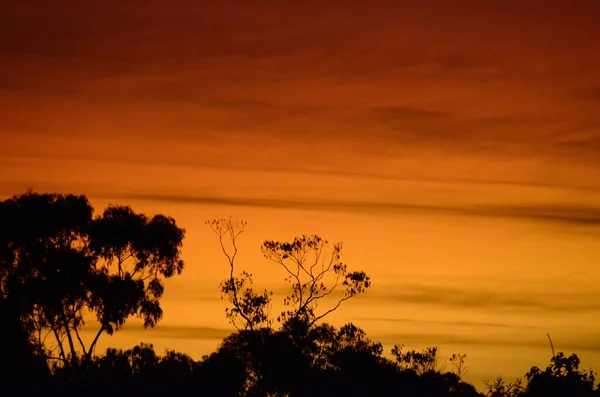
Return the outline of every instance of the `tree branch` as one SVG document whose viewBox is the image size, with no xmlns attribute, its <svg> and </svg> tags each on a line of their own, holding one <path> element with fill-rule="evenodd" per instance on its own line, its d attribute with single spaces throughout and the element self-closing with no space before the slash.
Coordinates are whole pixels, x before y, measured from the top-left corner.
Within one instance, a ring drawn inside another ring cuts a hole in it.
<svg viewBox="0 0 600 397">
<path fill-rule="evenodd" d="M 96 344 L 100 336 L 104 330 L 104 326 L 101 326 L 98 332 L 92 342 L 87 353 L 87 358 L 90 359 L 92 354 L 93 354 Z"/>
<path fill-rule="evenodd" d="M 87 357 L 87 353 L 85 347 L 85 346 L 81 338 L 77 328 L 75 327 L 74 326 L 74 330 L 77 338 L 81 346 L 83 353 L 83 355 Z"/>
</svg>

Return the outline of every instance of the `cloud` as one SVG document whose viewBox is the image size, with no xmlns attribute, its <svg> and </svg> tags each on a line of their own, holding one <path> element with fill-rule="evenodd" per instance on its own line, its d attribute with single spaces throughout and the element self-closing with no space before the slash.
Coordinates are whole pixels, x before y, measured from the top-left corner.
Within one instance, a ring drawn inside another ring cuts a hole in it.
<svg viewBox="0 0 600 397">
<path fill-rule="evenodd" d="M 432 346 L 459 345 L 463 346 L 529 347 L 548 349 L 548 342 L 542 332 L 539 338 L 526 337 L 512 338 L 464 336 L 455 334 L 443 333 L 430 333 L 426 334 L 406 333 L 384 333 L 386 334 L 372 335 L 373 339 L 381 342 L 387 345 L 398 344 L 406 344 Z M 563 341 L 559 350 L 569 354 L 572 352 L 600 352 L 600 340 L 599 335 L 588 334 L 579 336 L 570 340 Z"/>
<path fill-rule="evenodd" d="M 571 95 L 572 99 L 589 103 L 597 106 L 597 102 L 600 101 L 600 83 L 598 84 L 589 84 L 582 88 L 576 88 L 572 90 Z"/>
<path fill-rule="evenodd" d="M 414 106 L 374 106 L 369 108 L 371 113 L 375 114 L 383 118 L 389 118 L 393 119 L 398 118 L 407 119 L 411 119 L 415 118 L 420 119 L 435 119 L 437 120 L 451 117 L 451 114 L 445 111 L 425 109 Z"/>
<path fill-rule="evenodd" d="M 475 321 L 445 321 L 429 320 L 405 318 L 399 318 L 391 317 L 387 318 L 365 317 L 360 317 L 355 319 L 356 321 L 379 322 L 398 323 L 421 324 L 432 324 L 446 326 L 452 326 L 471 327 L 478 328 L 482 327 L 491 328 L 539 328 L 539 327 L 524 325 L 519 325 L 504 323 L 485 322 Z"/>
<path fill-rule="evenodd" d="M 568 109 L 569 116 L 549 114 L 545 115 L 523 114 L 507 110 L 505 115 L 482 115 L 463 109 L 454 110 L 448 105 L 439 105 L 426 107 L 422 106 L 382 106 L 358 108 L 348 119 L 348 129 L 358 135 L 368 133 L 362 140 L 364 144 L 370 143 L 375 150 L 387 145 L 399 149 L 406 145 L 414 149 L 421 148 L 428 151 L 433 150 L 439 153 L 483 154 L 496 156 L 500 154 L 505 158 L 520 157 L 525 154 L 545 157 L 563 154 L 571 159 L 576 158 L 578 153 L 588 155 L 600 145 L 600 136 L 597 132 L 600 120 L 592 111 Z"/>
<path fill-rule="evenodd" d="M 520 336 L 519 338 L 504 338 L 493 336 L 475 336 L 470 334 L 466 336 L 448 333 L 431 333 L 386 332 L 370 334 L 370 337 L 375 341 L 381 342 L 389 346 L 396 344 L 406 344 L 431 346 L 460 345 L 465 346 L 532 347 L 547 348 L 548 344 L 543 334 L 538 338 Z M 143 333 L 146 338 L 157 338 L 191 340 L 216 340 L 220 341 L 235 332 L 235 329 L 203 326 L 177 326 L 160 324 L 151 329 L 144 329 L 141 324 L 128 324 L 119 332 L 130 333 Z M 577 335 L 570 340 L 564 340 L 561 344 L 560 351 L 569 352 L 600 352 L 600 335 L 594 334 Z M 95 330 L 84 329 L 82 333 L 95 333 Z"/>
<path fill-rule="evenodd" d="M 600 85 L 599 85 L 597 86 L 596 86 L 591 89 L 590 90 L 590 95 L 591 99 L 598 101 L 600 101 Z"/>
<path fill-rule="evenodd" d="M 395 182 L 411 182 L 427 184 L 454 185 L 458 187 L 465 185 L 522 187 L 556 189 L 587 192 L 600 192 L 600 185 L 594 185 L 595 181 L 591 180 L 584 183 L 571 180 L 561 180 L 557 181 L 528 179 L 518 180 L 504 179 L 496 175 L 490 175 L 490 178 L 462 176 L 443 176 L 419 175 L 419 171 L 411 170 L 391 170 L 383 169 L 378 172 L 361 171 L 358 167 L 354 169 L 339 167 L 302 164 L 301 165 L 248 163 L 231 164 L 186 156 L 177 156 L 161 158 L 157 158 L 156 154 L 145 156 L 143 152 L 137 153 L 139 157 L 131 156 L 121 156 L 117 154 L 108 152 L 101 155 L 93 153 L 81 154 L 76 152 L 52 153 L 36 153 L 25 155 L 8 152 L 0 156 L 0 164 L 9 167 L 21 166 L 31 164 L 37 161 L 52 163 L 56 160 L 81 163 L 107 163 L 122 166 L 156 166 L 177 168 L 188 171 L 216 170 L 273 173 L 273 176 L 287 174 L 285 177 L 290 177 L 294 174 L 347 178 L 356 178 Z M 250 104 L 238 106 L 267 106 L 271 105 L 250 102 Z M 15 184 L 17 190 L 22 189 L 22 184 Z"/>
<path fill-rule="evenodd" d="M 451 117 L 449 113 L 441 111 L 429 110 L 414 107 L 400 106 L 377 106 L 369 109 L 370 113 L 382 120 L 396 121 L 399 120 L 406 121 L 415 120 L 434 120 L 438 121 L 447 119 Z"/>
<path fill-rule="evenodd" d="M 476 309 L 503 310 L 512 312 L 516 311 L 585 312 L 596 312 L 600 311 L 596 295 L 589 293 L 569 293 L 556 291 L 541 293 L 530 293 L 526 291 L 519 291 L 493 292 L 485 290 L 471 289 L 462 289 L 421 284 L 402 284 L 387 288 L 374 289 L 370 292 L 369 299 L 383 300 L 387 302 L 396 302 L 406 304 L 426 305 L 456 309 Z"/>
<path fill-rule="evenodd" d="M 116 332 L 123 333 L 140 333 L 152 338 L 187 339 L 202 339 L 221 340 L 236 331 L 234 328 L 226 328 L 209 326 L 193 325 L 172 325 L 160 323 L 153 328 L 144 328 L 142 323 L 133 318 L 132 321 L 128 322 L 122 329 Z M 98 329 L 95 323 L 93 325 L 84 327 L 82 331 L 84 333 L 95 335 Z"/>
<path fill-rule="evenodd" d="M 224 328 L 205 326 L 177 326 L 171 325 L 159 324 L 154 328 L 144 329 L 142 325 L 128 325 L 122 330 L 125 332 L 142 332 L 150 337 L 176 339 L 208 339 L 221 340 L 233 333 L 236 330 L 232 328 Z"/>
<path fill-rule="evenodd" d="M 313 200 L 256 198 L 248 198 L 217 196 L 186 195 L 143 193 L 125 194 L 105 198 L 113 199 L 117 198 L 121 199 L 185 203 L 203 205 L 218 205 L 239 206 L 278 209 L 289 209 L 313 211 L 360 213 L 387 214 L 418 213 L 429 213 L 459 216 L 465 216 L 519 219 L 540 222 L 558 223 L 587 226 L 600 225 L 600 207 L 584 206 L 573 206 L 557 204 L 539 205 L 487 205 L 459 206 L 429 205 L 412 203 L 338 200 Z"/>
<path fill-rule="evenodd" d="M 544 124 L 527 125 L 517 110 L 492 102 L 506 94 L 496 86 L 480 84 L 479 77 L 500 76 L 506 93 L 517 96 L 508 105 L 549 99 L 544 92 L 513 84 L 522 66 L 532 62 L 521 53 L 526 42 L 515 44 L 493 30 L 503 25 L 513 6 L 505 5 L 500 13 L 483 6 L 463 11 L 460 26 L 444 13 L 456 13 L 460 8 L 436 5 L 435 14 L 422 5 L 353 6 L 342 10 L 331 2 L 306 7 L 235 2 L 236 14 L 223 4 L 198 5 L 188 0 L 181 0 L 167 7 L 152 1 L 141 10 L 130 4 L 115 8 L 115 0 L 51 8 L 39 0 L 36 7 L 14 4 L 0 23 L 0 33 L 16 38 L 1 44 L 0 56 L 7 78 L 0 85 L 10 90 L 25 90 L 41 97 L 65 96 L 77 101 L 73 104 L 63 103 L 65 125 L 76 124 L 87 133 L 100 123 L 112 123 L 101 132 L 121 137 L 124 131 L 138 131 L 141 138 L 155 128 L 167 137 L 214 142 L 206 131 L 218 131 L 227 146 L 231 133 L 276 139 L 284 133 L 330 140 L 339 147 L 352 146 L 378 153 L 388 150 L 396 154 L 404 144 L 421 144 L 434 148 L 472 153 L 475 149 L 501 153 L 517 150 L 534 155 L 546 139 L 537 140 L 525 148 L 513 142 L 531 141 L 532 131 L 546 129 Z M 538 10 L 529 9 L 530 15 L 518 21 L 536 32 L 557 35 L 550 25 L 528 23 L 530 16 L 540 17 Z M 498 119 L 468 117 L 479 112 L 480 104 L 517 123 L 507 123 Z M 72 128 L 51 126 L 47 120 L 30 128 L 33 132 L 48 128 L 47 134 Z M 28 112 L 6 129 L 17 131 L 32 123 Z M 7 95 L 9 102 L 33 104 L 32 98 Z M 71 116 L 84 114 L 89 118 L 89 127 L 80 120 L 66 122 Z M 536 62 L 556 63 L 545 53 L 536 53 Z M 544 104 L 543 109 L 557 108 L 556 103 Z M 595 154 L 582 145 L 587 157 Z M 37 115 L 45 107 L 35 105 Z M 482 43 L 479 37 L 487 37 L 488 43 Z M 395 94 L 388 87 L 399 87 Z M 365 90 L 363 84 L 375 84 Z M 108 19 L 112 29 L 105 29 Z M 304 23 L 310 14 L 311 24 Z M 17 117 L 9 114 L 8 122 Z"/>
</svg>

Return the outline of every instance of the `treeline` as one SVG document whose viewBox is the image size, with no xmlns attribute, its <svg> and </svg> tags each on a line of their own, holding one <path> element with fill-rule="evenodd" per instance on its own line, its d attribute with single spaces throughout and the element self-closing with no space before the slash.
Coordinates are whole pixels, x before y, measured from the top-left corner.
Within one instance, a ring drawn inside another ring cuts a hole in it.
<svg viewBox="0 0 600 397">
<path fill-rule="evenodd" d="M 557 354 L 544 370 L 533 366 L 521 381 L 505 382 L 501 377 L 488 383 L 484 394 L 461 379 L 467 370 L 466 355 L 454 354 L 447 366 L 442 363 L 435 347 L 419 351 L 404 351 L 402 346 L 394 346 L 390 355 L 385 355 L 382 344 L 369 339 L 364 331 L 352 324 L 337 328 L 325 323 L 324 318 L 354 296 L 365 293 L 371 285 L 370 278 L 363 271 L 350 271 L 342 260 L 342 244 L 333 245 L 316 235 L 299 237 L 290 242 L 265 241 L 261 248 L 265 258 L 280 267 L 290 285 L 290 293 L 284 300 L 285 309 L 275 319 L 270 315 L 272 292 L 253 290 L 251 273 L 236 269 L 237 241 L 247 223 L 230 218 L 206 222 L 216 234 L 227 264 L 227 276 L 221 284 L 221 292 L 229 303 L 225 315 L 238 330 L 224 340 L 216 351 L 196 362 L 188 354 L 170 351 L 158 355 L 151 345 L 141 344 L 128 350 L 109 349 L 101 355 L 95 354 L 95 346 L 102 335 L 119 331 L 131 315 L 143 318 L 145 327 L 153 327 L 162 317 L 160 299 L 164 291 L 164 280 L 181 273 L 186 265 L 179 255 L 185 233 L 172 218 L 162 215 L 146 216 L 124 206 L 110 206 L 100 215 L 96 215 L 85 196 L 35 193 L 31 191 L 0 202 L 0 313 L 4 345 L 0 359 L 3 395 L 119 396 L 128 395 L 269 396 L 481 396 L 507 397 L 528 396 L 600 396 L 593 373 L 580 370 L 578 356 Z M 94 339 L 86 345 L 79 333 L 89 315 L 95 316 L 99 325 Z"/>
</svg>

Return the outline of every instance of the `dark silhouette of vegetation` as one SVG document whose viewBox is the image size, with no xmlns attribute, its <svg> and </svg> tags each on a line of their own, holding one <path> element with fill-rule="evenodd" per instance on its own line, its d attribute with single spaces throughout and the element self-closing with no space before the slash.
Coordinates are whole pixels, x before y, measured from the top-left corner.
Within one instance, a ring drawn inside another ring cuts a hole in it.
<svg viewBox="0 0 600 397">
<path fill-rule="evenodd" d="M 405 369 L 408 369 L 414 371 L 420 375 L 430 372 L 439 372 L 444 369 L 437 354 L 439 348 L 435 347 L 427 348 L 420 352 L 414 350 L 403 352 L 402 351 L 403 346 L 395 345 L 391 352 L 399 366 Z"/>
<path fill-rule="evenodd" d="M 133 212 L 129 207 L 109 206 L 102 215 L 94 217 L 92 208 L 85 196 L 28 193 L 1 201 L 0 212 L 3 227 L 0 236 L 0 291 L 7 302 L 18 302 L 21 324 L 36 352 L 42 353 L 53 368 L 77 363 L 80 358 L 90 359 L 101 333 L 111 334 L 120 329 L 130 316 L 139 315 L 147 328 L 154 326 L 163 314 L 159 302 L 164 290 L 163 280 L 181 272 L 185 263 L 179 257 L 185 231 L 177 227 L 173 219 L 158 214 L 151 218 Z M 99 328 L 93 340 L 86 346 L 80 334 L 86 314 L 93 314 L 99 322 Z"/>
<path fill-rule="evenodd" d="M 362 272 L 348 272 L 341 260 L 341 244 L 327 252 L 327 242 L 316 236 L 303 236 L 290 242 L 265 242 L 262 247 L 265 257 L 281 267 L 291 285 L 291 292 L 284 302 L 285 310 L 274 320 L 270 317 L 271 292 L 253 292 L 251 273 L 236 273 L 237 238 L 246 224 L 232 219 L 208 222 L 217 234 L 229 266 L 229 276 L 221 285 L 221 291 L 230 303 L 225 315 L 238 330 L 223 340 L 216 351 L 197 360 L 184 353 L 168 351 L 158 355 L 152 345 L 143 343 L 126 350 L 109 348 L 101 356 L 93 353 L 99 334 L 117 332 L 131 315 L 139 315 L 148 327 L 153 327 L 162 315 L 159 302 L 166 279 L 182 272 L 183 262 L 179 256 L 184 234 L 173 219 L 160 215 L 149 218 L 126 207 L 111 206 L 101 215 L 95 217 L 86 196 L 27 193 L 0 202 L 0 317 L 5 343 L 0 352 L 1 395 L 119 396 L 124 395 L 166 396 L 185 395 L 220 397 L 314 396 L 318 397 L 389 396 L 591 397 L 600 395 L 593 373 L 580 370 L 578 356 L 556 353 L 545 370 L 533 366 L 522 379 L 507 383 L 502 377 L 488 383 L 484 394 L 462 379 L 468 370 L 465 354 L 453 354 L 449 360 L 451 371 L 446 371 L 437 348 L 403 351 L 403 345 L 396 345 L 387 356 L 382 344 L 369 339 L 364 331 L 350 323 L 338 328 L 323 322 L 326 316 L 352 297 L 369 289 L 370 279 Z M 79 336 L 85 314 L 92 314 L 99 320 L 99 331 L 87 347 Z"/>
<path fill-rule="evenodd" d="M 31 384 L 21 382 L 22 374 L 26 374 L 34 379 L 39 383 L 46 382 L 51 374 L 46 361 L 40 351 L 36 351 L 36 346 L 32 344 L 24 327 L 23 326 L 20 318 L 19 303 L 4 297 L 0 297 L 0 324 L 2 329 L 3 345 L 0 351 L 0 390 L 14 394 L 18 392 L 26 394 L 32 392 Z"/>
<path fill-rule="evenodd" d="M 466 365 L 466 361 L 467 355 L 465 354 L 455 353 L 448 359 L 454 369 L 454 374 L 455 372 L 460 380 L 469 370 L 468 366 Z"/>
<path fill-rule="evenodd" d="M 370 286 L 370 278 L 363 272 L 348 272 L 346 264 L 341 262 L 342 244 L 338 243 L 333 246 L 331 253 L 327 254 L 328 242 L 317 235 L 305 236 L 295 238 L 292 242 L 265 241 L 261 248 L 265 258 L 279 265 L 285 270 L 285 280 L 291 284 L 291 293 L 282 300 L 286 308 L 277 318 L 278 323 L 299 341 L 318 321 L 339 308 L 342 303 L 353 297 L 366 291 Z M 226 314 L 235 328 L 252 330 L 262 325 L 271 326 L 273 322 L 269 315 L 272 292 L 265 291 L 257 295 L 250 286 L 252 282 L 252 274 L 243 271 L 240 276 L 235 276 L 235 261 L 238 251 L 236 242 L 239 235 L 243 233 L 246 222 L 230 218 L 226 219 L 216 219 L 206 222 L 218 236 L 221 248 L 228 261 L 230 271 L 229 278 L 220 285 L 223 293 L 233 306 L 226 309 Z M 340 292 L 342 297 L 336 297 L 331 307 L 318 313 L 318 308 L 325 298 L 333 298 L 335 292 Z M 229 240 L 230 248 L 226 248 L 224 240 Z"/>
<path fill-rule="evenodd" d="M 264 326 L 269 326 L 273 323 L 269 318 L 269 310 L 272 292 L 265 291 L 259 294 L 254 292 L 251 286 L 253 282 L 251 273 L 244 271 L 239 276 L 235 276 L 235 260 L 238 253 L 237 242 L 238 236 L 242 233 L 247 222 L 230 219 L 211 220 L 206 222 L 218 236 L 221 249 L 227 259 L 229 267 L 229 277 L 220 284 L 221 291 L 228 299 L 232 306 L 226 309 L 226 316 L 236 329 L 246 329 L 253 330 L 257 327 Z M 228 242 L 230 247 L 227 247 Z"/>
<path fill-rule="evenodd" d="M 363 272 L 348 272 L 345 264 L 341 262 L 342 250 L 342 243 L 334 244 L 332 252 L 327 257 L 325 251 L 329 242 L 316 235 L 308 236 L 303 235 L 290 242 L 265 241 L 261 247 L 263 253 L 266 258 L 280 265 L 287 273 L 286 281 L 291 285 L 292 293 L 284 299 L 284 305 L 288 308 L 276 319 L 285 326 L 292 324 L 304 324 L 308 328 L 312 327 L 315 323 L 339 308 L 342 303 L 351 298 L 366 291 L 370 286 L 370 278 Z M 342 294 L 331 307 L 317 314 L 319 303 L 341 288 Z"/>
<path fill-rule="evenodd" d="M 489 397 L 553 397 L 572 396 L 583 397 L 600 396 L 600 388 L 595 385 L 595 373 L 579 370 L 580 358 L 575 354 L 566 357 L 561 351 L 551 358 L 550 364 L 543 370 L 534 366 L 525 374 L 526 384 L 520 379 L 507 383 L 501 376 L 492 382 L 486 382 Z"/>
</svg>

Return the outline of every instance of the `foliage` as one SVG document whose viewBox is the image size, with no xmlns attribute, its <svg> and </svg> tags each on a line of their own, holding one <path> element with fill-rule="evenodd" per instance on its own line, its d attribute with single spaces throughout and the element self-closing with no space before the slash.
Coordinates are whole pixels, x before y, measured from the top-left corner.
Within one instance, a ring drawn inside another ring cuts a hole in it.
<svg viewBox="0 0 600 397">
<path fill-rule="evenodd" d="M 265 241 L 261 247 L 264 257 L 282 266 L 287 274 L 286 279 L 291 285 L 292 293 L 284 299 L 284 304 L 287 308 L 277 319 L 284 324 L 289 323 L 305 323 L 308 328 L 327 315 L 335 310 L 345 301 L 357 295 L 365 292 L 371 285 L 370 278 L 363 272 L 348 272 L 346 264 L 341 262 L 342 250 L 342 243 L 334 244 L 331 254 L 326 255 L 327 241 L 316 235 L 304 236 L 294 238 L 292 242 Z M 341 295 L 331 307 L 318 314 L 317 309 L 324 298 L 331 296 L 340 289 Z"/>
<path fill-rule="evenodd" d="M 184 233 L 172 219 L 158 214 L 151 218 L 135 213 L 128 207 L 111 206 L 96 218 L 85 196 L 28 193 L 0 202 L 0 317 L 7 346 L 0 351 L 0 372 L 3 395 L 28 395 L 97 396 L 144 395 L 151 396 L 180 394 L 219 397 L 315 396 L 340 397 L 376 396 L 481 397 L 474 386 L 461 380 L 467 371 L 466 354 L 454 354 L 448 359 L 455 373 L 445 371 L 436 346 L 422 350 L 403 351 L 403 345 L 395 345 L 391 352 L 393 360 L 384 356 L 383 345 L 369 339 L 363 330 L 351 323 L 338 328 L 319 321 L 351 297 L 364 292 L 371 284 L 364 272 L 348 272 L 341 260 L 341 245 L 335 245 L 329 255 L 325 254 L 327 242 L 316 236 L 303 236 L 287 243 L 266 241 L 262 248 L 266 257 L 285 269 L 293 290 L 285 300 L 286 310 L 278 317 L 283 326 L 274 330 L 269 318 L 270 292 L 254 293 L 250 273 L 235 274 L 236 240 L 246 223 L 228 219 L 209 223 L 218 236 L 230 267 L 229 277 L 220 286 L 232 305 L 225 314 L 238 330 L 224 339 L 216 351 L 198 361 L 186 354 L 169 350 L 157 355 L 152 345 L 143 343 L 126 350 L 110 348 L 101 356 L 95 356 L 93 347 L 101 333 L 111 333 L 120 329 L 128 317 L 138 314 L 148 327 L 153 327 L 162 315 L 159 302 L 164 290 L 164 280 L 181 272 L 184 264 L 179 255 Z M 558 353 L 544 370 L 533 366 L 525 376 L 526 384 L 519 380 L 507 383 L 502 377 L 486 384 L 488 397 L 590 397 L 600 395 L 594 372 L 579 370 L 579 356 Z M 101 330 L 87 350 L 79 334 L 85 314 L 93 313 L 101 324 Z M 58 353 L 54 356 L 43 339 L 47 335 L 56 337 Z M 334 298 L 334 304 L 324 309 L 321 304 L 326 297 Z M 20 382 L 21 374 L 28 374 L 27 383 Z M 46 366 L 46 357 L 56 364 Z M 74 346 L 80 342 L 82 354 Z"/>
<path fill-rule="evenodd" d="M 443 366 L 437 354 L 439 348 L 435 347 L 426 348 L 421 352 L 417 352 L 416 350 L 412 350 L 405 352 L 402 351 L 403 346 L 393 345 L 392 354 L 395 358 L 397 363 L 401 368 L 413 370 L 420 375 L 430 372 L 434 372 L 443 370 Z"/>
<path fill-rule="evenodd" d="M 363 272 L 348 272 L 346 264 L 341 262 L 342 248 L 341 243 L 335 244 L 330 254 L 326 253 L 328 242 L 316 235 L 297 237 L 291 242 L 265 241 L 261 247 L 264 256 L 282 267 L 287 273 L 285 280 L 291 284 L 291 294 L 284 298 L 285 309 L 277 318 L 290 335 L 294 335 L 296 342 L 318 321 L 337 309 L 345 301 L 366 291 L 370 286 L 370 278 Z M 219 238 L 220 246 L 229 263 L 229 276 L 221 285 L 221 291 L 228 299 L 232 306 L 226 309 L 226 316 L 237 329 L 253 330 L 261 326 L 271 326 L 272 322 L 269 315 L 272 292 L 265 290 L 261 293 L 256 293 L 250 286 L 252 282 L 252 275 L 244 271 L 240 276 L 235 276 L 235 261 L 238 251 L 236 242 L 238 237 L 244 230 L 246 223 L 231 217 L 211 220 L 206 222 Z M 328 309 L 318 312 L 319 305 L 327 297 L 335 298 L 335 303 Z M 339 292 L 341 296 L 335 296 Z"/>
<path fill-rule="evenodd" d="M 494 381 L 485 381 L 488 397 L 582 397 L 600 395 L 600 388 L 595 388 L 595 372 L 588 372 L 579 370 L 580 358 L 575 354 L 567 356 L 560 352 L 551 358 L 550 364 L 543 370 L 536 366 L 531 367 L 525 376 L 527 381 L 525 385 L 521 379 L 508 383 L 500 376 Z"/>
<path fill-rule="evenodd" d="M 487 390 L 486 396 L 491 397 L 517 397 L 526 396 L 526 390 L 520 377 L 513 382 L 507 382 L 501 376 L 492 381 L 488 380 L 484 382 L 486 386 Z"/>
<path fill-rule="evenodd" d="M 526 375 L 527 381 L 527 396 L 533 396 L 562 397 L 564 396 L 583 397 L 594 395 L 595 375 L 593 371 L 588 372 L 579 370 L 580 359 L 575 353 L 567 357 L 561 351 L 551 359 L 551 363 L 543 371 L 534 365 Z"/>
<path fill-rule="evenodd" d="M 90 308 L 96 315 L 101 327 L 97 335 L 104 331 L 110 334 L 122 327 L 127 317 L 137 314 L 144 320 L 144 327 L 154 327 L 163 315 L 159 301 L 164 291 L 164 279 L 181 274 L 185 262 L 179 257 L 185 231 L 177 226 L 175 220 L 160 214 L 149 218 L 142 214 L 136 214 L 130 207 L 116 206 L 109 206 L 100 217 L 95 218 L 91 225 L 90 236 L 90 248 L 103 261 L 101 266 L 97 266 L 91 286 L 91 297 Z M 95 346 L 96 338 L 92 344 L 91 349 Z"/>
<path fill-rule="evenodd" d="M 22 325 L 34 343 L 36 350 L 42 351 L 53 367 L 69 364 L 75 365 L 81 354 L 89 360 L 100 335 L 105 332 L 111 334 L 122 327 L 129 316 L 137 315 L 143 319 L 145 328 L 154 326 L 163 314 L 159 302 L 164 290 L 163 280 L 181 273 L 185 262 L 179 257 L 185 230 L 178 228 L 174 219 L 159 214 L 151 218 L 136 213 L 129 207 L 109 206 L 102 215 L 94 217 L 92 207 L 84 195 L 39 194 L 30 191 L 0 202 L 0 292 L 4 298 L 19 303 Z M 86 314 L 94 314 L 100 323 L 100 329 L 87 348 L 80 334 Z"/>
</svg>

